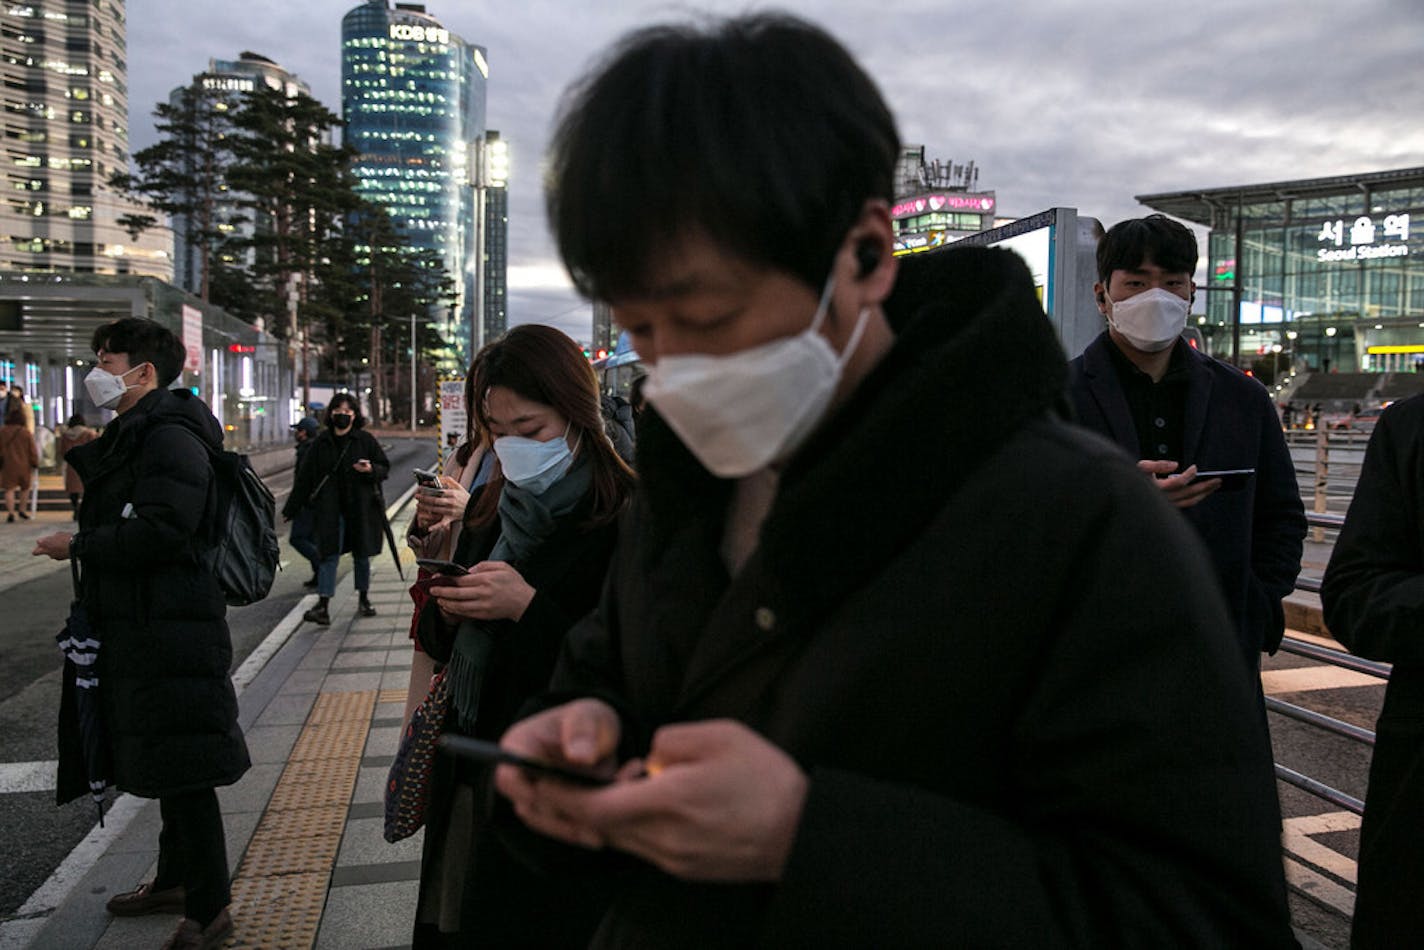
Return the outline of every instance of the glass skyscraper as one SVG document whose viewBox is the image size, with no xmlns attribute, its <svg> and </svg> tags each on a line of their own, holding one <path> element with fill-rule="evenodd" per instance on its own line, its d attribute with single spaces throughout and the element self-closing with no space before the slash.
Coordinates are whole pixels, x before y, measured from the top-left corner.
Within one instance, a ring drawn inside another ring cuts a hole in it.
<svg viewBox="0 0 1424 950">
<path fill-rule="evenodd" d="M 439 318 L 435 323 L 447 336 L 442 368 L 463 370 L 483 341 L 484 221 L 477 193 L 486 126 L 485 108 L 488 68 L 484 51 L 446 29 L 423 5 L 370 0 L 345 14 L 342 30 L 342 84 L 344 141 L 358 152 L 353 169 L 363 197 L 384 206 L 409 245 L 438 250 L 460 293 L 454 322 Z"/>
</svg>

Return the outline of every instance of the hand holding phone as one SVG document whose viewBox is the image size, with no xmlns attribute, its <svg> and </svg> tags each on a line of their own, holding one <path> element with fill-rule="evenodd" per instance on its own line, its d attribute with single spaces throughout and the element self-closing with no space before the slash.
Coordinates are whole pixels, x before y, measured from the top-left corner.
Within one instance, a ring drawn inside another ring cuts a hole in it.
<svg viewBox="0 0 1424 950">
<path fill-rule="evenodd" d="M 432 471 L 419 468 L 414 468 L 412 472 L 418 484 L 423 487 L 439 489 L 441 486 L 441 479 L 439 473 Z"/>
<path fill-rule="evenodd" d="M 525 757 L 504 749 L 495 743 L 450 733 L 445 733 L 437 741 L 437 745 L 445 752 L 476 761 L 492 764 L 510 764 L 520 768 L 532 777 L 543 777 L 587 787 L 601 787 L 611 783 L 613 778 L 575 768 Z"/>
</svg>

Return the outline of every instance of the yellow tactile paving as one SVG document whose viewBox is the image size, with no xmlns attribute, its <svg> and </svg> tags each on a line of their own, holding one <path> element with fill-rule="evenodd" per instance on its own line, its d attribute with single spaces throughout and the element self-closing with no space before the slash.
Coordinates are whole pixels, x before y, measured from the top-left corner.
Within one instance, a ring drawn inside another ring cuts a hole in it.
<svg viewBox="0 0 1424 950">
<path fill-rule="evenodd" d="M 368 721 L 344 721 L 328 723 L 309 724 L 302 732 L 289 757 L 289 761 L 293 762 L 314 759 L 344 758 L 353 755 L 359 755 L 363 747 L 369 727 Z"/>
<path fill-rule="evenodd" d="M 233 886 L 232 913 L 236 930 L 227 948 L 309 948 L 314 944 L 371 720 L 378 698 L 378 690 L 319 694 L 245 854 Z"/>
<path fill-rule="evenodd" d="M 406 702 L 407 691 L 403 689 L 384 689 L 379 692 L 377 701 L 379 704 L 402 703 Z"/>
<path fill-rule="evenodd" d="M 268 877 L 239 878 L 233 882 L 231 911 L 236 924 L 234 935 L 224 946 L 256 950 L 283 950 L 298 946 L 309 946 L 314 942 L 325 903 L 330 872 L 326 871 Z"/>
<path fill-rule="evenodd" d="M 349 802 L 351 790 L 359 773 L 359 759 L 313 759 L 300 764 L 306 767 L 289 776 L 285 771 L 267 806 L 267 811 L 313 808 L 334 805 L 345 807 Z"/>
</svg>

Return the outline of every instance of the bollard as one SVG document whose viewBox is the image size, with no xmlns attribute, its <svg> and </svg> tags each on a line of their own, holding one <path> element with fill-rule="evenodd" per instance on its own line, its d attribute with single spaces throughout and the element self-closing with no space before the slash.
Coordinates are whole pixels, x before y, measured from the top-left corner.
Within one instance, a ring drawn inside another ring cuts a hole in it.
<svg viewBox="0 0 1424 950">
<path fill-rule="evenodd" d="M 1329 464 L 1329 450 L 1327 430 L 1323 428 L 1316 429 L 1315 484 L 1313 511 L 1317 513 L 1324 513 L 1328 510 L 1327 501 L 1327 484 Z M 1323 527 L 1317 526 L 1313 528 L 1313 540 L 1321 544 L 1325 539 Z"/>
</svg>

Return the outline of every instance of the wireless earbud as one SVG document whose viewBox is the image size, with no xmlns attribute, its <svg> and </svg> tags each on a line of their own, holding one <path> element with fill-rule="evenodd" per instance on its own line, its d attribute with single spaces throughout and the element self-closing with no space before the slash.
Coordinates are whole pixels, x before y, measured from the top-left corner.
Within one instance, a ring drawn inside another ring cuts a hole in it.
<svg viewBox="0 0 1424 950">
<path fill-rule="evenodd" d="M 858 278 L 864 278 L 871 274 L 878 266 L 880 262 L 880 250 L 878 245 L 870 240 L 864 240 L 855 247 L 855 254 L 858 266 Z"/>
</svg>

